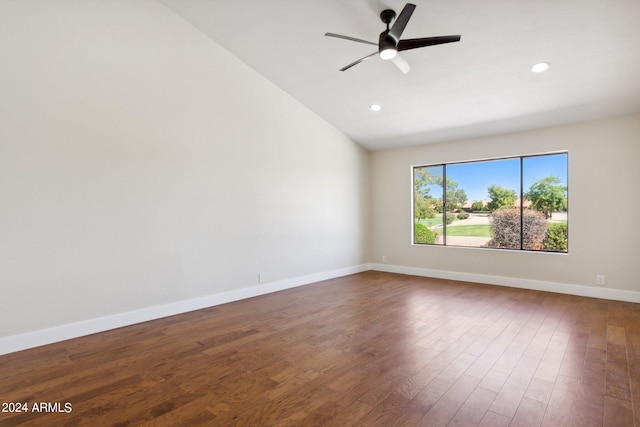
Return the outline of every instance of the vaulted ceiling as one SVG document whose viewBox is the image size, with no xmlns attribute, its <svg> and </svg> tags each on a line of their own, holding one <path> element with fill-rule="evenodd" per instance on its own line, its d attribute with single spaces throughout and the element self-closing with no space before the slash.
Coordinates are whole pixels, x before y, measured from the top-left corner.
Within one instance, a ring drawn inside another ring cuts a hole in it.
<svg viewBox="0 0 640 427">
<path fill-rule="evenodd" d="M 412 70 L 405 75 L 390 62 L 375 56 L 344 72 L 340 68 L 376 50 L 374 46 L 323 36 L 327 31 L 375 42 L 385 27 L 379 17 L 381 10 L 390 8 L 399 13 L 407 2 L 400 0 L 160 0 L 171 10 L 268 79 L 366 148 L 376 150 L 524 130 L 631 113 L 640 111 L 640 0 L 552 0 L 524 1 L 502 0 L 414 1 L 417 7 L 402 37 L 410 38 L 461 34 L 462 41 L 401 52 Z M 549 71 L 533 74 L 530 67 L 542 61 L 550 63 Z M 379 104 L 382 110 L 375 112 L 368 108 L 372 104 Z"/>
</svg>

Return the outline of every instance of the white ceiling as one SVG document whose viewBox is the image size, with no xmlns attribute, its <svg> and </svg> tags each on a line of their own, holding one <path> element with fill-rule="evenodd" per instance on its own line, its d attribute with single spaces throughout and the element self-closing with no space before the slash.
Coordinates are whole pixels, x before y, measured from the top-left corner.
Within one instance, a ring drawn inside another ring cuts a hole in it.
<svg viewBox="0 0 640 427">
<path fill-rule="evenodd" d="M 640 112 L 640 0 L 500 0 L 414 1 L 417 7 L 401 38 L 411 38 L 461 34 L 461 42 L 412 50 L 401 53 L 412 67 L 406 76 L 392 64 L 376 56 L 344 72 L 340 68 L 376 50 L 374 46 L 323 36 L 327 31 L 377 42 L 378 34 L 386 28 L 379 18 L 380 11 L 389 7 L 399 13 L 407 2 L 397 0 L 161 0 L 166 6 L 268 79 L 366 148 L 375 150 L 509 132 L 625 114 Z M 546 73 L 535 74 L 530 71 L 531 65 L 541 61 L 549 62 L 551 67 Z M 374 103 L 382 105 L 382 111 L 372 113 L 367 106 Z"/>
</svg>

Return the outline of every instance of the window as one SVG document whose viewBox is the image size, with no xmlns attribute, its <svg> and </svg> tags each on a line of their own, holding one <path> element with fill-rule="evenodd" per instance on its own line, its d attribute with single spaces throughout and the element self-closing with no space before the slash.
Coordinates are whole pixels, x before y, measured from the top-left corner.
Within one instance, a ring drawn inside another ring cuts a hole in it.
<svg viewBox="0 0 640 427">
<path fill-rule="evenodd" d="M 413 243 L 421 245 L 439 245 L 552 252 L 568 252 L 568 153 L 545 154 L 469 162 L 419 166 L 413 167 Z"/>
</svg>

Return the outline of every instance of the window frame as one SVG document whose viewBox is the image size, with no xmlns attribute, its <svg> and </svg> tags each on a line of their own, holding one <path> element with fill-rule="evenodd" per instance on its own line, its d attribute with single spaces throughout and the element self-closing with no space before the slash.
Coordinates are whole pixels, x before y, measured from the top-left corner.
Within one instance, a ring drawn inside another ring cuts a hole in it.
<svg viewBox="0 0 640 427">
<path fill-rule="evenodd" d="M 500 250 L 524 252 L 568 255 L 570 250 L 569 234 L 569 150 L 555 151 L 521 155 L 515 155 L 469 160 L 412 165 L 410 170 L 411 176 L 411 245 L 422 247 L 448 247 L 468 249 Z M 520 201 L 520 248 L 503 248 L 487 246 L 468 246 L 451 244 L 447 244 L 447 223 L 446 219 L 447 213 L 447 166 L 465 164 L 507 160 L 519 159 L 519 192 L 518 197 Z M 558 251 L 541 249 L 539 250 L 524 248 L 524 229 L 523 212 L 525 208 L 524 204 L 524 163 L 525 159 L 548 156 L 554 155 L 566 155 L 566 196 L 567 204 L 566 211 L 567 219 L 566 223 L 567 231 L 567 251 Z M 441 167 L 443 180 L 442 191 L 442 206 L 443 241 L 441 244 L 421 243 L 415 243 L 416 206 L 415 199 L 416 192 L 415 179 L 415 170 L 421 168 L 429 168 L 431 167 Z"/>
</svg>

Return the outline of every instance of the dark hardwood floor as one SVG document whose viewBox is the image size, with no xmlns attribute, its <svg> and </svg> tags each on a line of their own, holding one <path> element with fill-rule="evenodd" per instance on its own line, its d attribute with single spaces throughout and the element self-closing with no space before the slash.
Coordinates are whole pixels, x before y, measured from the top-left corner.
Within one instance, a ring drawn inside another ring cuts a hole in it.
<svg viewBox="0 0 640 427">
<path fill-rule="evenodd" d="M 0 412 L 0 425 L 59 426 L 63 425 L 240 426 L 478 426 L 632 426 L 640 423 L 640 305 L 550 293 L 375 272 L 367 272 L 16 353 L 0 356 L 0 399 L 7 410 L 9 402 L 27 402 L 28 413 Z M 51 404 L 48 409 L 63 412 L 33 412 L 35 402 Z"/>
</svg>

